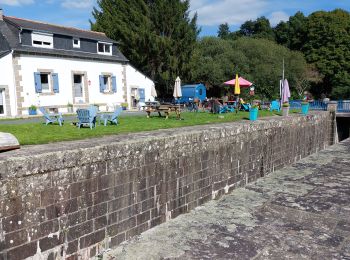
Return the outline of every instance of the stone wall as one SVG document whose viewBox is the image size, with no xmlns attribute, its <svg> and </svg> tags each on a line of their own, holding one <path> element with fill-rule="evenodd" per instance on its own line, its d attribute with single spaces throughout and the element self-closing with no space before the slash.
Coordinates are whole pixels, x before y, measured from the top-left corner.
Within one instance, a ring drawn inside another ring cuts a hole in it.
<svg viewBox="0 0 350 260">
<path fill-rule="evenodd" d="M 102 253 L 105 249 L 116 246 L 123 241 L 167 220 L 186 212 L 209 200 L 216 198 L 234 189 L 328 146 L 331 141 L 331 115 L 327 112 L 320 112 L 309 116 L 277 117 L 263 119 L 253 123 L 247 121 L 190 127 L 126 135 L 112 136 L 97 139 L 24 147 L 20 150 L 0 154 L 0 259 L 21 259 L 34 256 L 34 259 L 84 259 Z"/>
</svg>

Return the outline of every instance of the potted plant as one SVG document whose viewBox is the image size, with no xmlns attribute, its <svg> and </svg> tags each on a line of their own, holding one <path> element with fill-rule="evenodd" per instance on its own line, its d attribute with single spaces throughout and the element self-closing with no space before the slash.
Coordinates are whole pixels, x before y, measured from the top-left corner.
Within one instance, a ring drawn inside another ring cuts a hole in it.
<svg viewBox="0 0 350 260">
<path fill-rule="evenodd" d="M 256 104 L 254 105 L 252 105 L 249 111 L 249 118 L 252 122 L 253 121 L 257 120 L 258 116 L 258 105 Z"/>
<path fill-rule="evenodd" d="M 128 106 L 128 103 L 121 103 L 122 110 L 126 110 Z"/>
<path fill-rule="evenodd" d="M 308 113 L 309 107 L 309 103 L 308 101 L 304 101 L 302 102 L 301 103 L 301 112 L 303 115 L 307 115 Z"/>
<path fill-rule="evenodd" d="M 68 101 L 67 108 L 67 112 L 69 113 L 73 113 L 73 104 L 72 104 L 69 102 Z"/>
<path fill-rule="evenodd" d="M 288 102 L 284 102 L 282 105 L 282 114 L 283 116 L 287 116 L 289 115 L 289 111 L 290 105 Z"/>
<path fill-rule="evenodd" d="M 37 107 L 35 105 L 31 105 L 28 110 L 29 111 L 29 115 L 37 115 Z"/>
</svg>

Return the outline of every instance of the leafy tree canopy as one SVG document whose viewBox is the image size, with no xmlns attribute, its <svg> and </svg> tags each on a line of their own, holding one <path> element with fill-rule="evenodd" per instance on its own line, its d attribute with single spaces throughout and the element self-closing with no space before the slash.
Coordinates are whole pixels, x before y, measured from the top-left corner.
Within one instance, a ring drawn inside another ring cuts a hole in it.
<svg viewBox="0 0 350 260">
<path fill-rule="evenodd" d="M 218 37 L 223 39 L 228 38 L 228 37 L 230 33 L 229 27 L 228 23 L 223 23 L 225 24 L 220 24 L 219 26 L 218 33 Z"/>
<path fill-rule="evenodd" d="M 158 90 L 163 94 L 171 93 L 171 88 L 177 75 L 181 75 L 184 78 L 188 78 L 188 62 L 191 57 L 199 31 L 196 24 L 197 18 L 197 14 L 191 19 L 189 15 L 189 0 L 175 0 L 171 1 L 163 0 L 97 0 L 98 9 L 95 7 L 92 14 L 96 21 L 91 23 L 92 30 L 104 32 L 109 37 L 119 42 L 119 47 L 129 60 L 139 69 L 156 81 Z"/>
<path fill-rule="evenodd" d="M 307 17 L 301 12 L 298 12 L 286 22 L 280 22 L 275 28 L 271 28 L 266 17 L 261 17 L 254 21 L 248 21 L 242 24 L 240 30 L 230 33 L 229 38 L 236 39 L 243 36 L 257 38 L 274 39 L 277 43 L 285 46 L 292 50 L 301 51 L 312 68 L 310 73 L 304 73 L 308 79 L 311 74 L 319 74 L 321 79 L 317 81 L 305 81 L 305 77 L 298 80 L 300 89 L 304 89 L 306 86 L 311 87 L 312 93 L 319 97 L 324 94 L 335 99 L 344 98 L 350 98 L 350 23 L 350 16 L 349 12 L 339 9 L 329 12 L 321 11 L 313 13 Z"/>
<path fill-rule="evenodd" d="M 219 95 L 230 89 L 222 83 L 234 77 L 236 73 L 253 82 L 256 88 L 256 94 L 261 98 L 277 98 L 279 95 L 279 81 L 282 76 L 282 59 L 284 56 L 285 62 L 285 76 L 289 81 L 293 93 L 296 95 L 296 80 L 304 77 L 307 65 L 303 55 L 299 52 L 292 51 L 271 41 L 263 39 L 257 39 L 246 37 L 242 37 L 237 40 L 226 40 L 214 37 L 207 37 L 199 40 L 192 62 L 192 78 L 197 82 L 204 82 L 207 87 L 211 89 L 212 94 Z"/>
<path fill-rule="evenodd" d="M 285 46 L 293 50 L 300 50 L 304 44 L 306 40 L 306 25 L 307 19 L 302 12 L 298 12 L 293 16 L 291 16 L 287 22 L 280 22 L 274 29 L 276 37 L 276 42 Z"/>
<path fill-rule="evenodd" d="M 316 12 L 310 15 L 306 24 L 306 41 L 302 48 L 306 58 L 309 63 L 315 64 L 316 68 L 325 76 L 323 82 L 319 87 L 318 92 L 327 94 L 334 98 L 350 98 L 350 14 L 346 11 L 338 9 L 331 12 Z"/>
<path fill-rule="evenodd" d="M 241 25 L 240 29 L 238 32 L 239 35 L 248 37 L 261 38 L 272 40 L 276 39 L 275 38 L 274 32 L 271 26 L 269 21 L 266 17 L 262 16 L 263 17 L 258 18 L 254 21 L 251 20 L 247 21 Z"/>
</svg>

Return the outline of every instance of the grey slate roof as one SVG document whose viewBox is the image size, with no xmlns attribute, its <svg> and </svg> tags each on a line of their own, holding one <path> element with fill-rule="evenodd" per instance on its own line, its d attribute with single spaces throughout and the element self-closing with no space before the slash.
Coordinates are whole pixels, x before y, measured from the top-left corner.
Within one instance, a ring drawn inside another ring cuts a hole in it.
<svg viewBox="0 0 350 260">
<path fill-rule="evenodd" d="M 35 21 L 18 18 L 14 17 L 4 16 L 5 20 L 16 25 L 22 29 L 26 29 L 31 30 L 56 34 L 65 35 L 69 36 L 96 40 L 100 41 L 115 42 L 107 37 L 104 33 L 78 29 L 76 28 L 66 27 Z"/>
<path fill-rule="evenodd" d="M 20 38 L 19 34 L 21 29 L 24 29 L 34 31 L 45 32 L 58 35 L 64 35 L 74 37 L 106 42 L 112 43 L 116 46 L 116 42 L 110 39 L 103 33 L 77 29 L 73 28 L 54 25 L 17 18 L 4 16 L 4 21 L 0 21 L 0 57 L 4 56 L 12 50 L 19 53 L 34 54 L 40 54 L 54 56 L 59 56 L 72 57 L 86 59 L 100 60 L 109 61 L 128 62 L 128 59 L 116 48 L 116 51 L 110 56 L 76 50 L 48 49 L 38 47 L 22 45 L 20 42 Z"/>
<path fill-rule="evenodd" d="M 7 43 L 3 43 L 3 39 L 1 42 L 2 42 L 1 45 L 4 44 L 12 48 L 15 47 L 17 47 L 19 44 L 19 34 L 18 36 L 19 30 L 10 24 L 9 24 L 4 21 L 0 21 L 0 32 L 4 40 L 5 38 L 6 42 Z"/>
<path fill-rule="evenodd" d="M 119 50 L 117 55 L 103 55 L 85 52 L 81 52 L 72 50 L 52 49 L 40 48 L 28 46 L 22 46 L 18 48 L 14 48 L 14 51 L 21 53 L 28 54 L 33 54 L 35 55 L 40 54 L 52 56 L 65 56 L 69 58 L 79 58 L 93 60 L 115 61 L 122 62 L 126 62 L 128 61 L 122 53 Z"/>
</svg>

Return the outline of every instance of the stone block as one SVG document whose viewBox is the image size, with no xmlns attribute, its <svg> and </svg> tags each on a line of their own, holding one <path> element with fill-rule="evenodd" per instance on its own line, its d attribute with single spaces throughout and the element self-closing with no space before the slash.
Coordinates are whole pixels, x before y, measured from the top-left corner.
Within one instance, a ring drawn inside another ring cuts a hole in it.
<svg viewBox="0 0 350 260">
<path fill-rule="evenodd" d="M 126 238 L 125 233 L 120 233 L 122 234 L 119 234 L 115 236 L 112 237 L 110 243 L 110 247 L 115 247 L 126 240 Z"/>
<path fill-rule="evenodd" d="M 114 236 L 118 234 L 126 231 L 127 230 L 131 229 L 136 226 L 136 217 L 133 217 L 126 220 L 120 222 L 114 225 L 107 227 L 107 232 L 109 236 Z"/>
<path fill-rule="evenodd" d="M 97 243 L 101 241 L 105 238 L 105 231 L 106 230 L 102 229 L 86 236 L 80 238 L 79 243 L 80 241 L 80 249 L 82 249 L 88 247 Z"/>
<path fill-rule="evenodd" d="M 67 237 L 68 242 L 72 241 L 76 239 L 92 232 L 93 232 L 93 221 L 89 221 L 73 227 L 68 228 Z"/>
<path fill-rule="evenodd" d="M 51 235 L 47 237 L 40 239 L 39 244 L 41 251 L 42 252 L 43 252 L 58 246 L 64 243 L 64 236 L 62 232 L 61 234 L 57 234 Z"/>
<path fill-rule="evenodd" d="M 9 249 L 9 248 L 18 246 L 26 243 L 28 238 L 28 234 L 27 230 L 23 230 L 25 229 L 21 230 L 6 234 L 5 237 L 5 241 L 3 249 Z"/>
<path fill-rule="evenodd" d="M 107 217 L 106 215 L 104 216 L 99 217 L 95 219 L 94 220 L 94 229 L 95 231 L 103 228 L 107 226 Z"/>
<path fill-rule="evenodd" d="M 7 253 L 7 259 L 10 260 L 19 260 L 27 258 L 33 256 L 37 251 L 37 244 L 36 242 L 32 242 L 21 246 L 14 249 L 9 250 Z"/>
<path fill-rule="evenodd" d="M 107 212 L 107 203 L 103 203 L 96 205 L 87 209 L 87 218 L 88 220 L 93 219 L 100 216 L 105 215 Z"/>
<path fill-rule="evenodd" d="M 85 209 L 78 211 L 68 215 L 68 221 L 67 225 L 70 226 L 74 226 L 84 222 L 87 220 L 87 213 Z"/>
</svg>

